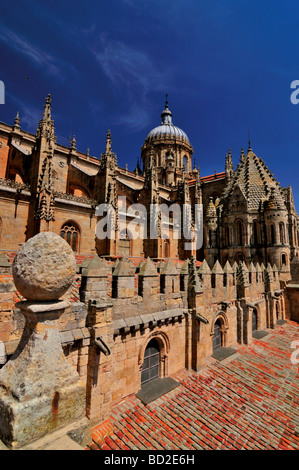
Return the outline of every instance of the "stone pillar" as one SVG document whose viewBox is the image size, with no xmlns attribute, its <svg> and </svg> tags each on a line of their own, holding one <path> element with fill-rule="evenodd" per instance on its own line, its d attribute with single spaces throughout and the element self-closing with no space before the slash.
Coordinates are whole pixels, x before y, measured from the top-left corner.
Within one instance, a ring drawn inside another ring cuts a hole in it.
<svg viewBox="0 0 299 470">
<path fill-rule="evenodd" d="M 157 271 L 156 267 L 151 259 L 147 258 L 146 262 L 145 262 L 140 270 L 138 278 L 138 294 L 142 297 L 144 301 L 148 301 L 152 303 L 158 301 L 159 287 L 159 275 Z"/>
<path fill-rule="evenodd" d="M 130 298 L 134 297 L 135 291 L 135 272 L 136 270 L 134 266 L 127 257 L 123 257 L 115 268 L 112 273 L 112 297 L 120 299 Z"/>
<path fill-rule="evenodd" d="M 0 437 L 5 444 L 12 449 L 19 448 L 52 432 L 73 424 L 75 430 L 80 420 L 80 427 L 83 420 L 88 429 L 85 416 L 85 384 L 81 381 L 77 372 L 67 361 L 63 353 L 58 328 L 58 320 L 69 304 L 59 299 L 71 285 L 76 271 L 76 262 L 70 246 L 59 236 L 50 232 L 43 232 L 28 240 L 18 251 L 13 264 L 13 275 L 16 288 L 26 300 L 17 304 L 25 318 L 25 326 L 21 340 L 13 356 L 0 371 Z"/>
<path fill-rule="evenodd" d="M 167 259 L 166 263 L 162 270 L 161 271 L 160 275 L 161 293 L 165 294 L 168 296 L 172 294 L 172 293 L 179 292 L 179 281 L 178 272 L 175 266 L 171 260 L 172 259 Z"/>
<path fill-rule="evenodd" d="M 107 263 L 104 259 L 100 259 L 96 254 L 91 261 L 82 271 L 82 278 L 80 292 L 80 300 L 87 304 L 90 299 L 94 300 L 98 300 L 107 297 L 107 289 L 108 267 Z"/>
<path fill-rule="evenodd" d="M 189 313 L 191 314 L 192 322 L 191 363 L 192 370 L 198 371 L 204 363 L 206 352 L 206 340 L 207 332 L 206 325 L 208 324 L 208 320 L 203 316 L 204 310 L 203 298 L 204 294 L 204 289 L 199 278 L 196 267 L 195 258 L 191 257 L 189 265 L 188 292 L 188 297 Z"/>
<path fill-rule="evenodd" d="M 236 289 L 234 285 L 234 272 L 229 262 L 230 261 L 227 261 L 223 269 L 223 278 L 224 280 L 223 285 L 225 289 L 226 287 L 226 296 L 227 300 L 236 298 Z"/>
<path fill-rule="evenodd" d="M 87 415 L 93 425 L 108 419 L 111 410 L 112 396 L 112 390 L 111 386 L 112 376 L 112 369 L 113 331 L 112 312 L 113 304 L 103 300 L 91 300 L 89 306 L 88 321 L 88 325 L 91 335 L 91 345 L 89 353 L 87 387 Z"/>
</svg>

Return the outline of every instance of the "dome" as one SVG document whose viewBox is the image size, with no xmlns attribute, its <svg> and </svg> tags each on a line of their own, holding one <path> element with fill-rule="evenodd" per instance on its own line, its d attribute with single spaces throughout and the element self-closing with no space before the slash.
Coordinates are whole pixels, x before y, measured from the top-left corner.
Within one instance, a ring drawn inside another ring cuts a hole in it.
<svg viewBox="0 0 299 470">
<path fill-rule="evenodd" d="M 150 131 L 145 140 L 145 142 L 150 142 L 156 140 L 168 138 L 178 140 L 186 143 L 190 145 L 190 142 L 185 132 L 178 127 L 173 125 L 172 120 L 172 114 L 168 107 L 168 103 L 166 99 L 165 108 L 161 115 L 162 120 L 161 125 L 156 127 Z"/>
</svg>

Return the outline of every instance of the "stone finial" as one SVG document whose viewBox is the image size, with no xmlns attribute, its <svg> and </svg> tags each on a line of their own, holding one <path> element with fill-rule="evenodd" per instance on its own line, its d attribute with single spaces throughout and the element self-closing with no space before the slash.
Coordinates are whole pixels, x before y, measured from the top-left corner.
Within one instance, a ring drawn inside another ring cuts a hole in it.
<svg viewBox="0 0 299 470">
<path fill-rule="evenodd" d="M 12 270 L 16 288 L 28 300 L 16 303 L 25 318 L 25 323 L 22 337 L 12 357 L 0 370 L 0 439 L 8 446 L 14 449 L 19 448 L 61 428 L 75 431 L 78 419 L 88 431 L 89 423 L 85 416 L 86 408 L 86 388 L 77 371 L 67 360 L 63 352 L 58 324 L 59 318 L 69 306 L 67 301 L 58 300 L 71 286 L 76 270 L 76 262 L 71 248 L 63 238 L 51 232 L 42 232 L 28 240 L 19 250 L 14 260 Z"/>
<path fill-rule="evenodd" d="M 15 257 L 12 267 L 12 272 L 15 284 L 17 289 L 24 298 L 31 301 L 46 301 L 57 300 L 68 290 L 72 283 L 76 272 L 76 261 L 72 250 L 66 241 L 59 236 L 51 232 L 42 232 L 28 240 L 19 250 Z"/>
<path fill-rule="evenodd" d="M 12 267 L 12 265 L 8 260 L 6 256 L 4 254 L 0 253 L 0 273 L 5 272 L 10 272 Z"/>
<path fill-rule="evenodd" d="M 262 271 L 261 265 L 257 262 L 255 266 L 256 272 L 257 272 L 261 273 Z"/>
<path fill-rule="evenodd" d="M 236 261 L 235 260 L 232 266 L 233 271 L 236 273 L 238 269 L 238 265 Z"/>
<path fill-rule="evenodd" d="M 231 266 L 231 265 L 228 260 L 227 260 L 225 265 L 223 269 L 223 272 L 227 274 L 233 274 L 234 272 Z"/>
<path fill-rule="evenodd" d="M 82 277 L 98 277 L 107 276 L 108 272 L 108 267 L 107 262 L 103 259 L 99 258 L 97 254 L 94 257 L 82 271 Z"/>
<path fill-rule="evenodd" d="M 107 132 L 106 142 L 106 146 L 105 150 L 106 154 L 110 154 L 112 150 L 111 136 L 111 132 L 109 129 Z"/>
<path fill-rule="evenodd" d="M 76 141 L 75 134 L 70 142 L 70 148 L 72 152 L 76 152 L 77 148 L 76 145 Z"/>
<path fill-rule="evenodd" d="M 196 267 L 196 261 L 194 257 L 192 255 L 189 265 L 189 273 L 188 286 L 189 290 L 193 290 L 196 294 L 197 293 L 202 291 L 202 285 L 199 279 L 199 278 Z"/>
<path fill-rule="evenodd" d="M 213 267 L 211 272 L 214 274 L 222 274 L 223 272 L 223 270 L 218 260 L 217 259 Z"/>
<path fill-rule="evenodd" d="M 126 277 L 134 276 L 136 271 L 135 267 L 131 261 L 126 256 L 121 258 L 121 259 L 113 271 L 113 276 Z"/>
<path fill-rule="evenodd" d="M 114 272 L 114 271 L 118 265 L 120 261 L 119 258 L 117 258 L 112 268 L 112 272 Z"/>
<path fill-rule="evenodd" d="M 253 263 L 254 262 L 251 262 L 248 268 L 249 272 L 254 273 L 256 272 L 256 269 Z"/>
<path fill-rule="evenodd" d="M 137 272 L 139 273 L 141 269 L 145 262 L 146 261 L 141 260 L 138 265 L 136 271 Z"/>
<path fill-rule="evenodd" d="M 20 122 L 19 111 L 18 111 L 14 121 L 14 127 L 15 131 L 16 129 L 20 129 Z"/>
<path fill-rule="evenodd" d="M 244 287 L 248 285 L 248 274 L 249 272 L 247 267 L 245 263 L 244 262 L 240 262 L 238 266 L 237 273 L 237 284 Z"/>
<path fill-rule="evenodd" d="M 199 269 L 199 274 L 211 274 L 211 270 L 206 260 L 204 259 Z"/>
<path fill-rule="evenodd" d="M 164 266 L 161 271 L 161 274 L 164 275 L 177 275 L 178 273 L 178 272 L 174 264 L 170 258 L 168 258 Z"/>
<path fill-rule="evenodd" d="M 140 270 L 140 276 L 157 276 L 158 274 L 157 269 L 155 265 L 152 260 L 148 257 L 146 261 L 143 265 Z"/>
<path fill-rule="evenodd" d="M 189 273 L 189 264 L 190 260 L 188 258 L 184 263 L 182 267 L 181 266 L 180 274 L 183 275 L 188 275 Z"/>
<path fill-rule="evenodd" d="M 160 273 L 164 267 L 164 263 L 165 264 L 163 260 L 162 259 L 157 267 L 158 272 Z"/>
</svg>

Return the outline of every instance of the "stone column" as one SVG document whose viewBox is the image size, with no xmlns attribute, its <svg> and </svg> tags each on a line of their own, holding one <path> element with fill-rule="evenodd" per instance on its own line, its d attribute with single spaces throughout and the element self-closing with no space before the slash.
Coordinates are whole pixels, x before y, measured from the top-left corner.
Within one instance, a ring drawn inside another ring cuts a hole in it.
<svg viewBox="0 0 299 470">
<path fill-rule="evenodd" d="M 85 418 L 85 387 L 77 372 L 67 361 L 63 353 L 58 328 L 58 319 L 69 304 L 58 299 L 65 293 L 72 283 L 76 270 L 75 258 L 69 245 L 60 237 L 50 232 L 43 232 L 28 240 L 20 249 L 15 258 L 13 265 L 13 275 L 16 288 L 26 300 L 17 304 L 25 318 L 26 322 L 21 340 L 13 356 L 0 371 L 0 437 L 6 445 L 13 449 L 19 448 L 52 432 L 75 423 Z"/>
</svg>

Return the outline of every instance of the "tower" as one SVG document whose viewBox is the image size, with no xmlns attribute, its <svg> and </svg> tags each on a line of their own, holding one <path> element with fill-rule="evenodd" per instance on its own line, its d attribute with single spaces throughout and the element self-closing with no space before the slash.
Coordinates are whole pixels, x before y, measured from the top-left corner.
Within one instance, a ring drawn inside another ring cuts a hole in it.
<svg viewBox="0 0 299 470">
<path fill-rule="evenodd" d="M 141 150 L 141 157 L 143 161 L 143 167 L 145 172 L 151 161 L 157 170 L 159 184 L 171 186 L 175 185 L 182 180 L 183 172 L 192 175 L 192 162 L 193 148 L 185 132 L 181 129 L 173 124 L 172 117 L 172 113 L 168 106 L 168 100 L 166 94 L 166 100 L 164 109 L 161 114 L 161 124 L 150 131 L 146 138 Z"/>
</svg>

